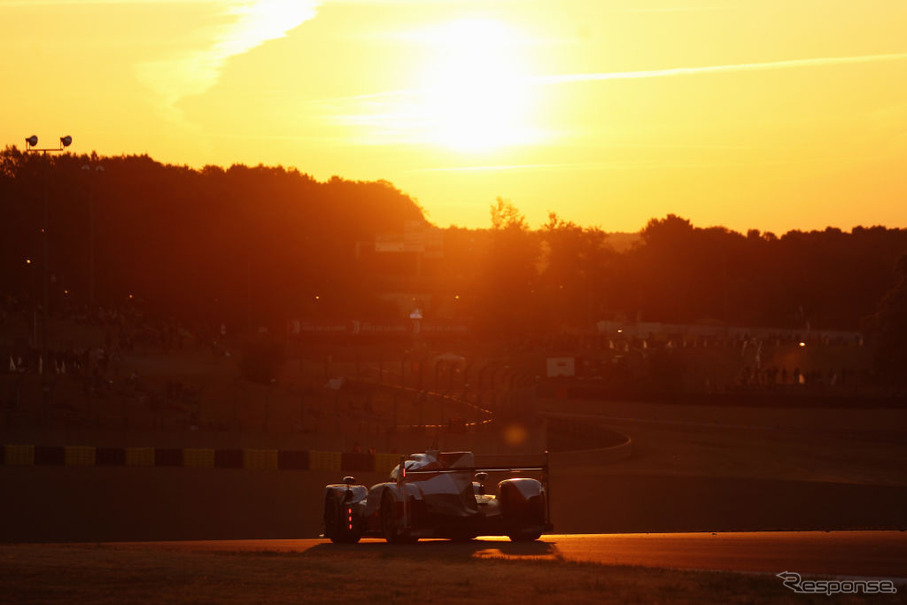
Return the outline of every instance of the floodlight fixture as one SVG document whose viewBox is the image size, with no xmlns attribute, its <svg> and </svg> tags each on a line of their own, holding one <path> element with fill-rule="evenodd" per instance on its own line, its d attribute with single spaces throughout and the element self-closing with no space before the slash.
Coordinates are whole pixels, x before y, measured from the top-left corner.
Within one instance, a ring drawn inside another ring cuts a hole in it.
<svg viewBox="0 0 907 605">
<path fill-rule="evenodd" d="M 44 154 L 62 151 L 63 150 L 71 145 L 73 141 L 72 137 L 68 135 L 59 138 L 60 145 L 59 148 L 37 148 L 38 142 L 38 138 L 35 134 L 25 139 L 26 145 L 26 151 L 39 152 Z"/>
<path fill-rule="evenodd" d="M 47 326 L 49 322 L 48 304 L 49 300 L 48 239 L 48 154 L 60 152 L 71 145 L 73 140 L 71 136 L 67 135 L 59 138 L 60 146 L 56 148 L 38 148 L 38 138 L 35 134 L 25 139 L 26 145 L 26 152 L 41 153 L 44 161 L 43 178 L 43 217 L 41 230 L 43 251 L 42 258 L 42 311 L 41 334 L 41 357 L 42 363 L 46 363 L 48 359 L 47 334 Z M 47 370 L 42 370 L 42 414 L 46 412 L 49 404 L 50 387 L 48 374 Z"/>
</svg>

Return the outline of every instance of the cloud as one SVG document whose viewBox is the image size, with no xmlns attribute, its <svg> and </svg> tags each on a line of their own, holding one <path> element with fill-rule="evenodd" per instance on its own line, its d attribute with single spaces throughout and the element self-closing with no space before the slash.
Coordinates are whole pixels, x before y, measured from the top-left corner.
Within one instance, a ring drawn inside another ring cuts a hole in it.
<svg viewBox="0 0 907 605">
<path fill-rule="evenodd" d="M 166 59 L 136 65 L 136 74 L 140 81 L 161 97 L 164 111 L 173 119 L 180 120 L 180 113 L 176 106 L 181 99 L 209 91 L 217 82 L 222 70 L 229 58 L 246 53 L 268 41 L 284 37 L 289 31 L 314 18 L 321 2 L 317 0 L 227 0 L 218 4 L 222 9 L 222 14 L 228 18 L 228 23 L 213 29 L 207 45 L 177 54 Z"/>
<path fill-rule="evenodd" d="M 154 5 L 165 4 L 184 5 L 189 3 L 194 4 L 215 4 L 222 3 L 223 0 L 0 0 L 0 7 L 22 7 L 49 6 L 75 6 L 82 7 L 94 5 Z"/>
<path fill-rule="evenodd" d="M 796 59 L 766 62 L 691 67 L 667 68 L 663 69 L 635 71 L 568 74 L 528 77 L 528 83 L 538 85 L 561 84 L 602 81 L 715 74 L 724 73 L 848 65 L 880 62 L 907 61 L 907 53 L 896 53 L 842 57 L 835 57 Z M 342 97 L 336 97 L 313 100 L 309 103 L 332 106 L 363 102 L 379 103 L 396 101 L 426 93 L 424 89 L 415 88 L 393 90 Z"/>
<path fill-rule="evenodd" d="M 724 11 L 736 10 L 739 7 L 732 5 L 724 5 L 722 6 L 712 5 L 706 6 L 688 6 L 666 7 L 636 8 L 619 8 L 609 9 L 610 12 L 627 13 L 668 13 L 691 12 L 701 12 Z"/>
<path fill-rule="evenodd" d="M 669 68 L 665 69 L 636 71 L 570 74 L 534 77 L 533 82 L 537 84 L 553 84 L 651 78 L 755 71 L 858 64 L 907 60 L 907 53 L 867 55 L 860 56 L 796 59 L 768 62 L 692 67 Z"/>
</svg>

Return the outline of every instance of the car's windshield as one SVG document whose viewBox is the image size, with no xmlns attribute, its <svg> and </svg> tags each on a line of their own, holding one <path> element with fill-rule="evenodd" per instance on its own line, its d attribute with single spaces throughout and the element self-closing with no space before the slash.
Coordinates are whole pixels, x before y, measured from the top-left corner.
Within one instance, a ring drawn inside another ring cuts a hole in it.
<svg viewBox="0 0 907 605">
<path fill-rule="evenodd" d="M 405 462 L 405 467 L 407 471 L 412 470 L 419 470 L 429 468 L 433 465 L 437 465 L 438 463 L 436 458 L 429 454 L 420 453 L 409 456 Z M 390 476 L 392 480 L 397 480 L 400 472 L 400 465 L 398 464 L 392 471 Z"/>
</svg>

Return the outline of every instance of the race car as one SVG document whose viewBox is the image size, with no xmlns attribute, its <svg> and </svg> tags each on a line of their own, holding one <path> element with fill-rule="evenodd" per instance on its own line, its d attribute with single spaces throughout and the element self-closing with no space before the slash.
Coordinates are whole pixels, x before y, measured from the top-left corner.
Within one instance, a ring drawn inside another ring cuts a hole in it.
<svg viewBox="0 0 907 605">
<path fill-rule="evenodd" d="M 326 485 L 323 496 L 324 537 L 336 543 L 357 543 L 363 536 L 384 538 L 391 543 L 411 543 L 423 538 L 446 538 L 458 541 L 467 541 L 481 535 L 506 535 L 513 541 L 533 541 L 553 529 L 547 495 L 548 483 L 547 453 L 544 463 L 534 466 L 496 466 L 476 467 L 474 454 L 470 452 L 443 452 L 431 450 L 402 457 L 387 481 L 368 488 L 356 484 L 355 477 L 345 476 L 343 483 Z M 497 493 L 486 493 L 486 483 L 490 473 L 511 475 L 497 483 Z M 540 478 L 511 476 L 516 473 L 535 474 Z"/>
</svg>

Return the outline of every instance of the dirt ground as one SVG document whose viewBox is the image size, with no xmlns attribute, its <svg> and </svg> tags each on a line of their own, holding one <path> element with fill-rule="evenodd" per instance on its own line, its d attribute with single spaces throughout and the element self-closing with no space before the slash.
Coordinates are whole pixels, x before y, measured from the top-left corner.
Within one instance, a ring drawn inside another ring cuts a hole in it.
<svg viewBox="0 0 907 605">
<path fill-rule="evenodd" d="M 510 560 L 487 556 L 488 546 L 480 542 L 461 544 L 438 542 L 397 548 L 375 543 L 376 548 L 345 547 L 328 544 L 303 552 L 191 552 L 165 551 L 134 545 L 126 548 L 109 545 L 0 545 L 3 572 L 0 578 L 0 601 L 14 603 L 72 603 L 123 604 L 155 602 L 180 603 L 406 603 L 458 603 L 467 602 L 573 604 L 598 603 L 677 603 L 681 604 L 770 602 L 795 604 L 868 602 L 866 598 L 798 595 L 790 591 L 773 575 L 683 571 L 576 563 L 560 560 L 541 543 L 504 545 Z M 895 602 L 900 595 L 877 597 L 871 602 Z"/>
</svg>

